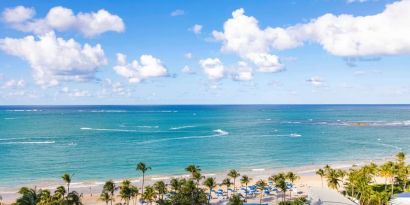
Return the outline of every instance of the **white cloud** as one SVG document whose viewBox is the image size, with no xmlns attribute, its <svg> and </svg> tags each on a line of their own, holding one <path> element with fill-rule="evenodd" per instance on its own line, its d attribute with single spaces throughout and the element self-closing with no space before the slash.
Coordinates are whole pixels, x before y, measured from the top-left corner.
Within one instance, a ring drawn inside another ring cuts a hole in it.
<svg viewBox="0 0 410 205">
<path fill-rule="evenodd" d="M 114 15 L 103 9 L 101 9 L 96 12 L 74 14 L 72 10 L 64 7 L 59 6 L 51 8 L 44 18 L 33 19 L 35 13 L 34 9 L 18 6 L 18 7 L 6 9 L 3 13 L 3 19 L 14 28 L 24 32 L 32 32 L 38 34 L 44 34 L 53 30 L 62 31 L 75 30 L 87 37 L 92 37 L 109 31 L 122 32 L 125 28 L 123 21 L 118 15 Z M 21 18 L 15 17 L 21 15 Z"/>
<path fill-rule="evenodd" d="M 93 78 L 99 67 L 107 63 L 102 47 L 98 44 L 94 46 L 87 44 L 81 45 L 73 39 L 65 40 L 61 38 L 57 38 L 53 32 L 45 34 L 37 38 L 33 36 L 27 36 L 23 38 L 8 38 L 0 39 L 0 49 L 9 54 L 20 58 L 28 62 L 33 70 L 34 78 L 37 84 L 45 86 L 51 86 L 59 84 L 60 81 L 85 81 Z"/>
<path fill-rule="evenodd" d="M 289 49 L 301 46 L 307 42 L 318 43 L 326 51 L 334 55 L 347 57 L 368 56 L 389 55 L 410 54 L 410 11 L 410 0 L 400 0 L 387 5 L 384 11 L 374 15 L 362 16 L 355 16 L 347 14 L 338 15 L 330 14 L 326 14 L 310 21 L 311 22 L 285 27 L 269 27 L 262 29 L 259 27 L 257 19 L 251 16 L 246 16 L 243 9 L 237 9 L 232 14 L 232 18 L 228 19 L 224 24 L 223 32 L 213 31 L 213 35 L 216 40 L 223 42 L 222 51 L 236 53 L 244 59 L 252 62 L 259 67 L 259 71 L 270 72 L 280 71 L 282 68 L 278 57 L 270 53 L 274 50 L 278 50 Z"/>
<path fill-rule="evenodd" d="M 312 77 L 306 80 L 309 83 L 314 86 L 319 87 L 324 85 L 324 80 L 321 78 L 317 76 L 313 76 L 315 77 Z"/>
<path fill-rule="evenodd" d="M 217 58 L 206 58 L 208 59 L 203 59 L 199 61 L 199 63 L 201 66 L 205 74 L 207 75 L 208 79 L 212 80 L 217 81 L 223 78 L 225 74 L 225 70 L 224 66 L 221 61 Z"/>
<path fill-rule="evenodd" d="M 172 11 L 170 15 L 174 17 L 177 16 L 181 16 L 185 14 L 185 11 L 180 9 L 178 9 L 173 11 Z"/>
<path fill-rule="evenodd" d="M 183 73 L 188 74 L 195 74 L 195 73 L 192 69 L 192 68 L 186 65 L 181 69 L 182 74 Z"/>
<path fill-rule="evenodd" d="M 25 87 L 26 83 L 23 79 L 18 80 L 12 79 L 10 80 L 9 80 L 5 82 L 4 83 L 1 87 L 1 88 L 6 89 L 16 89 Z"/>
<path fill-rule="evenodd" d="M 2 16 L 3 20 L 7 23 L 20 23 L 32 18 L 35 14 L 35 10 L 33 8 L 29 8 L 22 6 L 16 6 L 18 7 L 11 8 L 7 8 L 2 12 Z"/>
<path fill-rule="evenodd" d="M 237 63 L 239 64 L 238 65 L 234 70 L 232 74 L 232 76 L 233 80 L 238 81 L 249 81 L 253 79 L 253 75 L 252 68 L 248 66 L 249 65 L 245 62 L 241 61 Z"/>
<path fill-rule="evenodd" d="M 239 54 L 240 57 L 253 63 L 258 66 L 258 71 L 265 72 L 277 72 L 283 70 L 283 67 L 280 62 L 278 57 L 269 53 L 270 51 L 269 38 L 267 38 L 268 29 L 262 31 L 259 27 L 258 22 L 255 18 L 244 15 L 244 9 L 239 9 L 232 12 L 232 17 L 225 22 L 223 32 L 213 31 L 213 35 L 216 40 L 223 42 L 222 51 L 229 52 L 233 52 Z"/>
<path fill-rule="evenodd" d="M 167 70 L 160 60 L 150 55 L 143 55 L 140 57 L 140 61 L 134 60 L 130 63 L 127 63 L 126 57 L 127 56 L 121 53 L 117 53 L 117 65 L 113 68 L 116 73 L 121 76 L 127 78 L 130 83 L 138 83 L 144 80 L 155 77 L 162 77 L 167 75 Z"/>
<path fill-rule="evenodd" d="M 196 34 L 200 34 L 202 31 L 203 26 L 198 24 L 195 24 L 190 30 Z"/>
<path fill-rule="evenodd" d="M 188 59 L 192 59 L 193 56 L 192 53 L 188 52 L 189 53 L 185 53 L 184 56 L 184 57 Z"/>
</svg>

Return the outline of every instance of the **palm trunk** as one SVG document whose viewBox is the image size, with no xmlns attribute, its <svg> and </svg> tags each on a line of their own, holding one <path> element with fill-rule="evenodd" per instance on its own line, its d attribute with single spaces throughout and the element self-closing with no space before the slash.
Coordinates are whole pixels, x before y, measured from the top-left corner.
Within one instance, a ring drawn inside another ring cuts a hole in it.
<svg viewBox="0 0 410 205">
<path fill-rule="evenodd" d="M 387 189 L 387 176 L 385 179 L 385 192 Z"/>
<path fill-rule="evenodd" d="M 392 178 L 392 185 L 391 183 L 392 194 L 393 196 L 394 190 L 394 178 Z"/>
<path fill-rule="evenodd" d="M 141 188 L 142 192 L 141 195 L 145 194 L 144 193 L 144 186 L 145 174 L 143 171 L 142 183 L 142 187 Z M 144 204 L 144 200 L 142 200 L 142 204 Z"/>
<path fill-rule="evenodd" d="M 246 185 L 245 190 L 245 203 L 247 201 L 248 187 L 246 182 L 245 187 Z"/>
<path fill-rule="evenodd" d="M 263 191 L 261 191 L 260 202 L 261 205 L 263 195 Z"/>
<path fill-rule="evenodd" d="M 323 177 L 321 175 L 321 183 L 323 189 Z"/>
</svg>

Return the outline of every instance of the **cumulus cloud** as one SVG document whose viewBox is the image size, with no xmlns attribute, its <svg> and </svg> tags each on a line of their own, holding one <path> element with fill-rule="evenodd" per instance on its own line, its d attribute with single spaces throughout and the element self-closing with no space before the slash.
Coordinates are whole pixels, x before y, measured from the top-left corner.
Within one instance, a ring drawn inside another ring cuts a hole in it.
<svg viewBox="0 0 410 205">
<path fill-rule="evenodd" d="M 317 76 L 313 76 L 315 77 L 312 77 L 306 80 L 306 82 L 307 82 L 316 87 L 320 87 L 324 85 L 324 83 L 325 83 L 323 79 Z"/>
<path fill-rule="evenodd" d="M 196 24 L 191 28 L 189 29 L 196 34 L 200 34 L 202 31 L 203 26 L 198 24 Z"/>
<path fill-rule="evenodd" d="M 34 19 L 35 11 L 33 8 L 27 8 L 22 6 L 18 6 L 14 8 L 8 8 L 4 10 L 2 16 L 5 22 L 14 28 L 24 32 L 32 32 L 38 34 L 44 34 L 51 31 L 65 31 L 72 30 L 77 31 L 88 37 L 92 37 L 109 31 L 122 32 L 125 28 L 123 21 L 118 15 L 114 15 L 103 9 L 101 9 L 96 12 L 74 14 L 74 13 L 71 9 L 60 6 L 51 8 L 45 17 L 43 18 Z"/>
<path fill-rule="evenodd" d="M 277 72 L 283 69 L 278 56 L 270 54 L 270 47 L 268 35 L 267 35 L 269 28 L 264 30 L 260 29 L 256 18 L 247 16 L 244 13 L 244 9 L 237 9 L 232 14 L 232 18 L 228 19 L 224 24 L 222 32 L 217 31 L 213 31 L 213 35 L 216 40 L 223 42 L 222 51 L 229 52 L 233 52 L 239 54 L 244 59 L 250 61 L 256 65 L 261 72 Z"/>
<path fill-rule="evenodd" d="M 232 79 L 236 81 L 249 81 L 253 79 L 253 75 L 252 68 L 248 66 L 248 65 L 246 62 L 240 61 L 237 66 L 233 71 L 232 75 Z"/>
<path fill-rule="evenodd" d="M 180 9 L 178 9 L 173 11 L 172 11 L 170 15 L 174 17 L 177 16 L 181 16 L 185 14 L 185 11 Z"/>
<path fill-rule="evenodd" d="M 237 9 L 232 13 L 232 17 L 225 22 L 223 27 L 223 31 L 213 31 L 213 35 L 216 40 L 222 42 L 222 51 L 236 53 L 242 58 L 253 63 L 259 67 L 258 71 L 269 72 L 276 72 L 283 69 L 279 59 L 276 55 L 270 53 L 274 51 L 294 48 L 302 46 L 307 42 L 311 42 L 319 44 L 323 49 L 333 55 L 347 57 L 391 55 L 410 54 L 410 11 L 410 0 L 402 0 L 388 4 L 382 12 L 373 15 L 361 16 L 355 16 L 347 14 L 335 15 L 330 13 L 311 20 L 307 23 L 298 24 L 287 27 L 268 27 L 263 29 L 259 27 L 257 19 L 251 16 L 246 16 L 244 9 Z"/>
<path fill-rule="evenodd" d="M 140 61 L 134 60 L 130 63 L 128 63 L 125 55 L 121 53 L 117 53 L 117 65 L 113 68 L 116 73 L 121 76 L 127 78 L 130 83 L 138 83 L 144 80 L 155 77 L 162 77 L 168 74 L 166 67 L 162 63 L 160 59 L 156 58 L 151 55 L 142 55 L 139 60 Z"/>
<path fill-rule="evenodd" d="M 28 20 L 32 18 L 35 14 L 35 10 L 32 8 L 30 8 L 22 6 L 16 6 L 18 7 L 11 8 L 7 8 L 3 11 L 2 15 L 3 19 L 6 23 L 12 23 L 12 24 L 16 23 L 20 23 Z"/>
<path fill-rule="evenodd" d="M 208 59 L 203 59 L 199 61 L 199 63 L 201 66 L 208 79 L 215 81 L 221 80 L 225 75 L 225 70 L 224 66 L 221 61 L 217 58 L 206 58 Z"/>
<path fill-rule="evenodd" d="M 0 49 L 9 54 L 20 58 L 29 63 L 33 71 L 34 78 L 37 84 L 45 86 L 51 86 L 59 84 L 60 81 L 85 81 L 93 78 L 99 67 L 107 63 L 102 47 L 98 44 L 94 46 L 87 44 L 82 45 L 73 39 L 65 40 L 61 38 L 57 38 L 53 32 L 52 32 L 39 36 L 40 37 L 28 36 L 21 38 L 8 38 L 0 39 Z"/>
</svg>

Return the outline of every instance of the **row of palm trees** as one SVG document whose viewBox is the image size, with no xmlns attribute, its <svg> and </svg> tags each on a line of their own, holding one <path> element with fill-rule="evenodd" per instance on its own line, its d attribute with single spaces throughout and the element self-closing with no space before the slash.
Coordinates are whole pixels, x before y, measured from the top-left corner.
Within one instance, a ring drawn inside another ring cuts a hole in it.
<svg viewBox="0 0 410 205">
<path fill-rule="evenodd" d="M 44 190 L 35 188 L 21 187 L 18 193 L 23 196 L 19 197 L 13 205 L 82 205 L 81 199 L 81 195 L 74 191 L 70 191 L 70 187 L 72 175 L 66 173 L 61 177 L 66 184 L 66 187 L 62 186 L 57 187 L 53 194 L 48 190 Z"/>
<path fill-rule="evenodd" d="M 328 165 L 323 168 L 316 171 L 316 174 L 320 176 L 322 180 L 322 187 L 323 185 L 323 178 L 326 179 L 328 187 L 339 191 L 343 187 L 343 193 L 357 200 L 362 204 L 387 204 L 394 194 L 408 190 L 408 186 L 410 174 L 410 165 L 406 165 L 405 161 L 406 155 L 402 152 L 396 153 L 396 159 L 393 161 L 388 161 L 379 166 L 373 163 L 360 167 L 356 167 L 352 168 L 347 171 L 339 169 L 333 169 Z M 377 184 L 376 179 L 377 177 L 384 178 L 384 184 Z"/>
<path fill-rule="evenodd" d="M 141 203 L 174 204 L 188 205 L 199 204 L 210 204 L 211 195 L 216 187 L 226 187 L 226 197 L 231 201 L 230 204 L 234 205 L 237 200 L 241 201 L 241 205 L 248 197 L 248 192 L 245 192 L 245 196 L 238 195 L 237 186 L 237 181 L 239 177 L 240 184 L 247 187 L 252 180 L 249 176 L 240 174 L 237 170 L 233 169 L 228 172 L 227 177 L 219 184 L 214 176 L 205 178 L 201 173 L 201 167 L 194 165 L 188 165 L 185 169 L 191 176 L 187 179 L 172 178 L 167 185 L 164 181 L 158 181 L 151 185 L 145 186 L 145 174 L 152 168 L 141 162 L 136 165 L 136 170 L 140 172 L 142 176 L 141 188 L 133 185 L 130 180 L 124 180 L 117 185 L 114 181 L 110 180 L 104 183 L 99 199 L 107 204 L 113 205 L 116 198 L 120 198 L 120 202 L 115 204 L 128 205 L 136 205 L 139 200 Z M 81 195 L 74 191 L 69 192 L 72 179 L 72 175 L 66 173 L 61 177 L 66 185 L 57 187 L 53 194 L 48 190 L 40 190 L 24 187 L 20 189 L 21 197 L 17 199 L 15 205 L 82 205 L 81 199 Z M 284 192 L 282 201 L 285 201 L 287 187 L 286 180 L 293 182 L 300 178 L 292 172 L 287 173 L 280 173 L 270 176 L 268 180 L 274 182 L 277 188 Z M 255 184 L 260 194 L 260 202 L 262 202 L 263 192 L 268 185 L 266 180 L 260 180 Z M 233 186 L 233 190 L 229 189 Z"/>
<path fill-rule="evenodd" d="M 151 204 L 155 201 L 160 204 L 166 202 L 163 197 L 167 194 L 171 194 L 171 196 L 167 201 L 172 203 L 172 195 L 178 194 L 182 190 L 183 186 L 189 187 L 191 201 L 199 200 L 198 197 L 202 195 L 204 190 L 201 187 L 201 180 L 202 182 L 202 186 L 208 190 L 207 199 L 207 204 L 210 204 L 210 201 L 212 193 L 216 187 L 226 187 L 226 199 L 231 199 L 230 194 L 230 189 L 233 185 L 232 196 L 232 200 L 237 200 L 239 195 L 237 191 L 237 180 L 240 176 L 240 183 L 246 187 L 251 181 L 253 179 L 246 175 L 241 176 L 241 175 L 237 170 L 233 169 L 227 173 L 227 177 L 223 179 L 221 183 L 218 184 L 215 177 L 206 177 L 201 174 L 201 167 L 194 165 L 188 165 L 185 169 L 190 175 L 189 179 L 184 179 L 172 178 L 168 184 L 162 181 L 158 181 L 151 186 L 144 186 L 145 176 L 145 172 L 152 169 L 142 162 L 137 165 L 137 170 L 142 173 L 142 179 L 141 192 L 127 180 L 123 180 L 118 188 L 112 181 L 107 181 L 102 191 L 100 199 L 104 201 L 108 204 L 108 202 L 113 202 L 114 198 L 114 192 L 119 188 L 119 196 L 124 203 L 124 204 L 128 205 L 132 198 L 135 205 L 136 200 L 139 195 L 142 203 L 147 202 Z M 295 173 L 291 172 L 286 173 L 282 172 L 272 176 L 267 180 L 274 182 L 277 188 L 283 192 L 283 196 L 282 201 L 285 201 L 286 193 L 288 189 L 287 180 L 293 183 L 300 178 Z M 256 184 L 257 189 L 259 190 L 260 202 L 261 204 L 264 191 L 268 185 L 265 180 L 259 180 Z M 248 192 L 246 191 L 244 196 L 242 196 L 242 202 L 248 198 Z M 290 191 L 290 199 L 292 193 Z M 145 192 L 143 191 L 145 187 Z"/>
</svg>

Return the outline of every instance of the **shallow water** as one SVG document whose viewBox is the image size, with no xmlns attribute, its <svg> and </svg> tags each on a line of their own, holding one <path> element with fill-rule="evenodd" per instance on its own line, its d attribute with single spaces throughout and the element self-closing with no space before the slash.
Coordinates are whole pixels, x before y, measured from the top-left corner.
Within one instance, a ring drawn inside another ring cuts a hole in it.
<svg viewBox="0 0 410 205">
<path fill-rule="evenodd" d="M 152 167 L 150 174 L 182 174 L 185 166 L 193 163 L 198 165 L 208 172 L 222 171 L 233 168 L 274 168 L 307 166 L 329 162 L 371 159 L 379 159 L 393 154 L 401 150 L 410 151 L 410 106 L 406 105 L 262 105 L 230 106 L 42 106 L 30 107 L 0 106 L 0 186 L 32 183 L 57 179 L 65 172 L 74 173 L 77 180 L 96 181 L 126 177 L 136 177 L 135 164 L 142 160 Z"/>
</svg>

